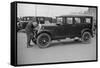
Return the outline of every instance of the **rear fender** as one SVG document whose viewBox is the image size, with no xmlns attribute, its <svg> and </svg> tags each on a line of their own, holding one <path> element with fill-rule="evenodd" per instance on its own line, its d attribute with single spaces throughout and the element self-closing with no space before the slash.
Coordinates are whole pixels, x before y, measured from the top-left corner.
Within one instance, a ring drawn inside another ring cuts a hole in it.
<svg viewBox="0 0 100 68">
<path fill-rule="evenodd" d="M 90 33 L 93 38 L 92 30 L 91 30 L 88 28 L 84 29 L 81 31 L 81 37 L 82 35 L 85 31 L 91 32 Z"/>
</svg>

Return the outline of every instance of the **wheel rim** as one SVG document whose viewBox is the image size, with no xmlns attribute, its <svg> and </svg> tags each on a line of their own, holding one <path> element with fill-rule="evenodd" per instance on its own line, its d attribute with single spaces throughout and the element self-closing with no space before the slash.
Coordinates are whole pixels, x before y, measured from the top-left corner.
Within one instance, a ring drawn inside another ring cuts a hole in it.
<svg viewBox="0 0 100 68">
<path fill-rule="evenodd" d="M 48 36 L 41 36 L 39 40 L 39 44 L 42 46 L 46 46 L 48 44 L 49 40 Z"/>
<path fill-rule="evenodd" d="M 90 40 L 90 34 L 86 33 L 87 34 L 84 34 L 83 40 L 86 41 Z"/>
</svg>

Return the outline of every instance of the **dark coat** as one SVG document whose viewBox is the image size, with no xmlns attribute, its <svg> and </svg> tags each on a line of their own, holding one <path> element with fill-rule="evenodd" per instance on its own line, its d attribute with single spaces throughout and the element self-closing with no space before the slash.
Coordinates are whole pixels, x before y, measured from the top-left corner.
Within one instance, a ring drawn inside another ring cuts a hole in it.
<svg viewBox="0 0 100 68">
<path fill-rule="evenodd" d="M 26 32 L 26 33 L 30 34 L 33 33 L 33 29 L 36 27 L 31 23 L 33 22 L 29 22 L 26 26 L 25 28 Z"/>
</svg>

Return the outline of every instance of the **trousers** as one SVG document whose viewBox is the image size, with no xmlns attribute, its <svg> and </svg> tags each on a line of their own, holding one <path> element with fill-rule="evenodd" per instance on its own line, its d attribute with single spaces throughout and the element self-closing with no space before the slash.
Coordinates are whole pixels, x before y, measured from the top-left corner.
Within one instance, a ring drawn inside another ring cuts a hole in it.
<svg viewBox="0 0 100 68">
<path fill-rule="evenodd" d="M 33 33 L 26 33 L 27 37 L 27 46 L 30 46 L 30 43 L 33 38 L 34 34 L 33 36 Z"/>
</svg>

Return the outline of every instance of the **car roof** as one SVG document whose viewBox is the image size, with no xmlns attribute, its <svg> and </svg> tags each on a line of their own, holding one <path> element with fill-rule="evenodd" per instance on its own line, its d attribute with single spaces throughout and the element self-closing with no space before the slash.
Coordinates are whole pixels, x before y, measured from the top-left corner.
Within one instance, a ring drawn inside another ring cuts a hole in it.
<svg viewBox="0 0 100 68">
<path fill-rule="evenodd" d="M 94 17 L 91 15 L 86 15 L 82 14 L 84 15 L 80 14 L 82 15 L 67 15 L 55 16 L 58 17 Z"/>
</svg>

